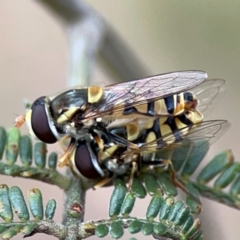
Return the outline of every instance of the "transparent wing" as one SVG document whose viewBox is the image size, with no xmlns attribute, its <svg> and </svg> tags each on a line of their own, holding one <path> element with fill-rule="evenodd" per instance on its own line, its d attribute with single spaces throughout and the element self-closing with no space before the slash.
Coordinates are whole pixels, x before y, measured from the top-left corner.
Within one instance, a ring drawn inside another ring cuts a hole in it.
<svg viewBox="0 0 240 240">
<path fill-rule="evenodd" d="M 226 88 L 226 81 L 222 79 L 209 79 L 205 81 L 200 85 L 191 90 L 191 92 L 193 92 L 196 97 L 197 101 L 198 99 L 198 104 L 197 109 L 202 113 L 207 114 L 213 110 L 213 107 L 217 105 L 218 99 L 221 95 L 220 93 L 224 91 Z"/>
<path fill-rule="evenodd" d="M 85 119 L 115 113 L 131 107 L 139 105 L 153 101 L 178 93 L 191 89 L 197 86 L 203 82 L 207 77 L 207 73 L 200 71 L 183 71 L 181 72 L 176 72 L 159 75 L 154 76 L 138 80 L 127 82 L 106 86 L 104 89 L 104 96 L 100 102 L 93 107 L 85 111 L 83 116 Z"/>
<path fill-rule="evenodd" d="M 177 158 L 179 154 L 183 154 L 187 155 L 191 152 L 195 154 L 205 150 L 208 146 L 212 144 L 216 141 L 227 131 L 230 126 L 229 122 L 225 120 L 213 120 L 209 121 L 205 121 L 199 124 L 193 125 L 191 129 L 187 127 L 181 129 L 177 131 L 166 135 L 160 138 L 148 143 L 142 144 L 139 149 L 140 153 L 156 152 L 158 154 L 159 151 L 163 159 L 168 154 L 172 154 L 172 150 L 175 150 L 175 155 Z M 179 137 L 179 133 L 185 136 L 180 139 L 176 140 L 175 136 L 178 135 Z M 172 155 L 168 157 L 172 159 Z"/>
</svg>

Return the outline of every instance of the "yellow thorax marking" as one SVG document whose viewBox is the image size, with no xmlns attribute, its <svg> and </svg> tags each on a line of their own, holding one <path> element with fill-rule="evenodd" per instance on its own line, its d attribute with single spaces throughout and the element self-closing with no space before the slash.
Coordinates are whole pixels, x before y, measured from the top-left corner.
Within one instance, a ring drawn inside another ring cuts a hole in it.
<svg viewBox="0 0 240 240">
<path fill-rule="evenodd" d="M 99 153 L 99 158 L 100 156 L 99 160 L 102 161 L 106 159 L 111 158 L 114 153 L 119 147 L 118 145 L 114 145 L 108 148 L 104 151 Z"/>
<path fill-rule="evenodd" d="M 103 94 L 103 89 L 101 87 L 95 86 L 89 86 L 88 89 L 88 102 L 90 103 L 94 103 L 98 102 L 101 98 Z"/>
<path fill-rule="evenodd" d="M 72 117 L 79 109 L 79 107 L 72 107 L 65 112 L 60 115 L 57 120 L 57 123 L 60 124 L 67 121 L 72 118 Z"/>
</svg>

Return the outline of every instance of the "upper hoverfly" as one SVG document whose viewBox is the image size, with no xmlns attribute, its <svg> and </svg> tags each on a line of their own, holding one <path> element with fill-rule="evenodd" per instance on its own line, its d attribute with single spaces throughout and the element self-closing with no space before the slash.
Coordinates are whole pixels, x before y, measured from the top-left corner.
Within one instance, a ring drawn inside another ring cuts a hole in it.
<svg viewBox="0 0 240 240">
<path fill-rule="evenodd" d="M 53 96 L 41 97 L 34 101 L 31 108 L 25 116 L 31 133 L 45 143 L 54 143 L 68 136 L 71 140 L 67 150 L 60 160 L 60 166 L 70 165 L 74 172 L 79 173 L 88 178 L 93 179 L 109 175 L 111 173 L 119 175 L 125 173 L 133 162 L 153 160 L 160 150 L 181 145 L 186 136 L 190 139 L 191 145 L 200 139 L 213 140 L 219 137 L 229 124 L 225 120 L 203 121 L 201 110 L 206 110 L 215 96 L 222 88 L 223 80 L 207 80 L 207 73 L 200 71 L 184 71 L 164 74 L 133 81 L 110 85 L 103 88 L 96 86 L 91 86 L 83 88 L 75 88 Z M 193 92 L 187 91 L 194 88 Z"/>
</svg>

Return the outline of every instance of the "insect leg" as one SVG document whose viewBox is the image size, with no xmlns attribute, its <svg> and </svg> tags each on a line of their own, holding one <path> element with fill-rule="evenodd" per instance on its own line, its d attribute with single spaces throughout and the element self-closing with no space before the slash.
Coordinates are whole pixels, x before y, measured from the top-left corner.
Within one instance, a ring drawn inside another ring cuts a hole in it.
<svg viewBox="0 0 240 240">
<path fill-rule="evenodd" d="M 68 165 L 69 160 L 70 162 L 70 157 L 76 145 L 76 143 L 75 139 L 72 138 L 68 147 L 64 154 L 60 157 L 58 166 L 61 167 Z"/>
<path fill-rule="evenodd" d="M 138 149 L 139 147 L 135 144 L 117 135 L 113 134 L 109 132 L 107 132 L 108 137 L 112 139 L 114 143 L 115 142 L 119 144 L 123 144 L 122 145 L 126 146 L 131 149 Z"/>
<path fill-rule="evenodd" d="M 192 198 L 198 203 L 201 204 L 200 200 L 188 191 L 182 183 L 176 179 L 175 172 L 173 165 L 171 160 L 163 160 L 162 163 L 170 166 L 170 168 L 171 180 L 174 185 L 179 188 L 188 195 Z"/>
<path fill-rule="evenodd" d="M 59 140 L 59 144 L 63 151 L 66 152 L 68 148 L 68 146 L 66 149 L 66 145 L 65 140 L 69 139 L 71 137 L 68 135 L 66 135 Z"/>
<path fill-rule="evenodd" d="M 132 164 L 131 174 L 130 175 L 128 187 L 128 191 L 131 192 L 132 188 L 133 181 L 134 177 L 134 175 L 137 171 L 138 167 L 138 165 L 136 161 L 133 161 Z"/>
<path fill-rule="evenodd" d="M 103 187 L 105 185 L 111 181 L 112 181 L 113 177 L 104 177 L 100 182 L 93 186 L 93 189 L 96 190 L 99 188 Z"/>
</svg>

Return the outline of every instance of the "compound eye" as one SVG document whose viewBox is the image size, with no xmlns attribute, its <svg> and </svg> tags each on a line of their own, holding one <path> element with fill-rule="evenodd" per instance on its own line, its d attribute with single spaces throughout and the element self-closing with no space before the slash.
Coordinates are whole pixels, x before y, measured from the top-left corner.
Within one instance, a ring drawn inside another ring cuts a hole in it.
<svg viewBox="0 0 240 240">
<path fill-rule="evenodd" d="M 96 161 L 95 156 L 89 147 L 88 147 L 86 143 L 82 142 L 77 146 L 74 158 L 75 165 L 78 171 L 85 177 L 89 179 L 96 179 L 100 177 L 102 177 L 101 176 L 95 168 L 94 163 L 92 162 Z"/>
<path fill-rule="evenodd" d="M 46 143 L 54 143 L 58 141 L 52 132 L 51 129 L 49 125 L 48 118 L 45 108 L 45 97 L 39 97 L 32 105 L 32 110 L 31 121 L 32 129 L 37 138 L 42 141 Z"/>
</svg>

